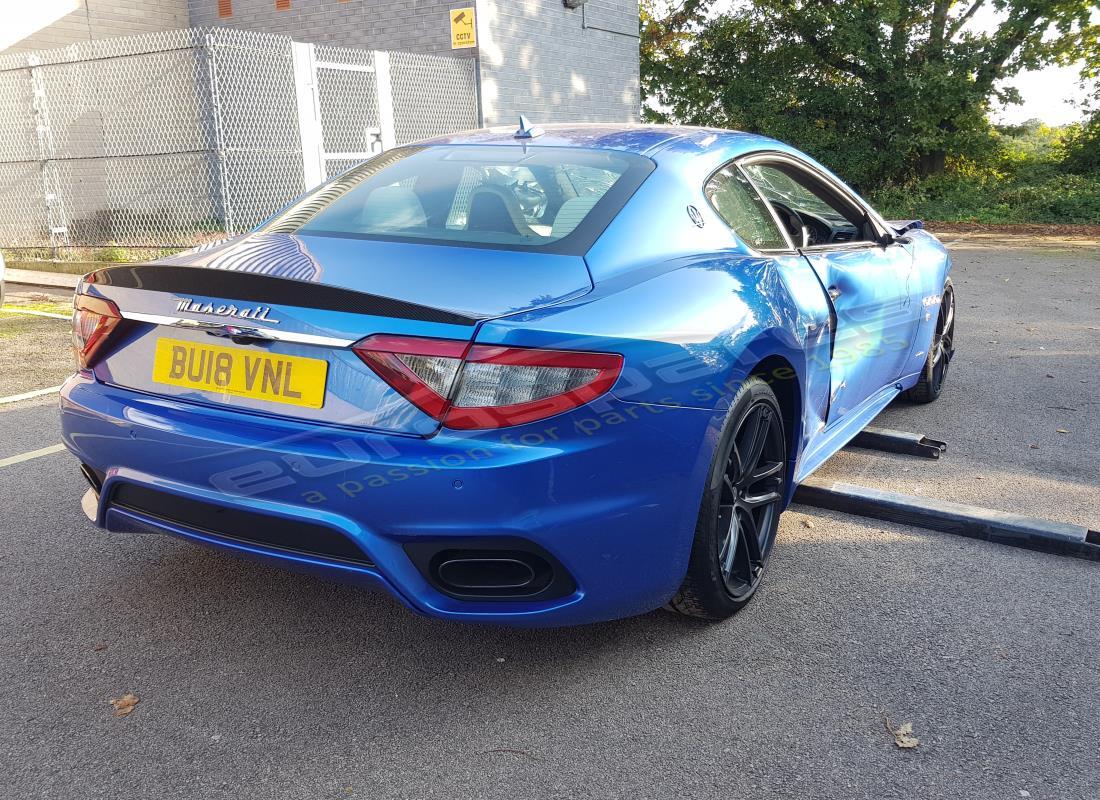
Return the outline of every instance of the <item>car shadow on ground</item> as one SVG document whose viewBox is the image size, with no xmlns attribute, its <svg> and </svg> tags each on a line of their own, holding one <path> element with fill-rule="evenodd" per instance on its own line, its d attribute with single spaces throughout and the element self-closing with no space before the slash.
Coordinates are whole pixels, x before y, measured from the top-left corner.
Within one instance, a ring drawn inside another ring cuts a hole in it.
<svg viewBox="0 0 1100 800">
<path fill-rule="evenodd" d="M 139 536 L 138 543 L 150 544 L 164 555 L 129 575 L 112 589 L 139 602 L 154 596 L 165 600 L 161 612 L 176 614 L 183 626 L 203 626 L 208 616 L 215 613 L 223 623 L 234 620 L 255 630 L 254 636 L 276 638 L 354 652 L 369 639 L 378 653 L 384 647 L 395 658 L 407 657 L 408 649 L 433 648 L 422 656 L 447 662 L 460 654 L 492 661 L 494 649 L 555 645 L 555 658 L 569 659 L 572 654 L 599 660 L 601 651 L 618 648 L 640 635 L 674 639 L 695 637 L 712 626 L 661 610 L 628 619 L 566 628 L 526 628 L 445 621 L 419 616 L 386 593 L 268 566 L 244 558 L 160 536 Z M 232 623 L 224 635 L 234 636 Z"/>
<path fill-rule="evenodd" d="M 777 667 L 809 649 L 828 662 L 845 648 L 836 630 L 855 630 L 911 615 L 915 603 L 921 605 L 921 620 L 910 620 L 894 639 L 901 657 L 907 632 L 925 639 L 959 643 L 973 624 L 964 611 L 975 603 L 979 590 L 966 580 L 961 560 L 983 550 L 988 581 L 999 575 L 1009 585 L 1053 557 L 880 523 L 854 524 L 842 516 L 815 512 L 812 528 L 803 526 L 808 517 L 793 511 L 786 515 L 772 565 L 758 598 L 742 613 L 719 625 L 689 619 L 661 610 L 626 619 L 569 628 L 528 629 L 441 621 L 418 616 L 385 593 L 288 572 L 165 537 L 143 535 L 118 544 L 137 557 L 125 571 L 102 571 L 88 600 L 95 608 L 56 608 L 52 613 L 79 619 L 100 618 L 107 624 L 95 635 L 125 650 L 130 636 L 167 645 L 156 658 L 184 656 L 195 669 L 206 672 L 232 665 L 234 671 L 265 676 L 264 682 L 307 680 L 334 688 L 375 671 L 389 676 L 403 665 L 415 665 L 414 683 L 425 685 L 468 669 L 472 675 L 500 665 L 499 680 L 516 673 L 504 666 L 516 658 L 523 662 L 522 682 L 537 677 L 563 679 L 575 672 L 633 672 L 664 656 L 709 650 L 720 643 L 736 642 Z M 99 563 L 125 564 L 129 559 L 116 557 Z M 1025 627 L 1034 621 L 1025 614 L 1018 622 Z M 130 609 L 123 618 L 108 609 Z"/>
</svg>

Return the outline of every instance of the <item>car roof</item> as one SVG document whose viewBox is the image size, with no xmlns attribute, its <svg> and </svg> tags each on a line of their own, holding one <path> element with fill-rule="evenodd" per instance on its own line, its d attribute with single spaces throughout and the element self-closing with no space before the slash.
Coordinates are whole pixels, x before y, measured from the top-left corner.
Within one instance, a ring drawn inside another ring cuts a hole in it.
<svg viewBox="0 0 1100 800">
<path fill-rule="evenodd" d="M 516 125 L 501 126 L 462 132 L 420 141 L 419 145 L 503 145 L 537 147 L 577 147 L 623 151 L 645 156 L 652 156 L 675 145 L 677 149 L 720 142 L 723 151 L 730 155 L 780 145 L 776 141 L 756 134 L 713 128 L 665 125 L 591 123 L 565 123 L 561 124 L 537 125 L 544 133 L 533 138 L 515 138 Z"/>
</svg>

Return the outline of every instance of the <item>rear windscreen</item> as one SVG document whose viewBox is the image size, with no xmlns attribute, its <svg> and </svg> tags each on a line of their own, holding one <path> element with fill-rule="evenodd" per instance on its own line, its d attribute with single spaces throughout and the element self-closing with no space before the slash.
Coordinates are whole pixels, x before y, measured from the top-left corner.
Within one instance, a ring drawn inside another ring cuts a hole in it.
<svg viewBox="0 0 1100 800">
<path fill-rule="evenodd" d="M 634 154 L 575 148 L 470 145 L 454 146 L 403 147 L 388 151 L 353 169 L 304 198 L 260 229 L 266 232 L 545 250 L 552 252 L 581 252 L 588 248 L 651 171 L 654 163 Z"/>
</svg>

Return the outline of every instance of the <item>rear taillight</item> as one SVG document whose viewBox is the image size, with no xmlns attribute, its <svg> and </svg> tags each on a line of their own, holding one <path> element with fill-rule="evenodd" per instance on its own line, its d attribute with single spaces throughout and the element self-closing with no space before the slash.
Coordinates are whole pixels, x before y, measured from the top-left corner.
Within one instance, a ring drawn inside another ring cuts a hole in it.
<svg viewBox="0 0 1100 800">
<path fill-rule="evenodd" d="M 470 429 L 501 427 L 539 420 L 591 402 L 610 389 L 621 372 L 622 356 L 611 354 L 478 345 L 471 348 L 466 357 L 459 384 L 444 422 L 449 428 Z"/>
<path fill-rule="evenodd" d="M 358 356 L 391 386 L 424 412 L 437 419 L 442 419 L 448 407 L 448 398 L 468 344 L 460 341 L 384 335 L 373 335 L 362 340 L 352 347 Z"/>
<path fill-rule="evenodd" d="M 72 327 L 72 339 L 75 356 L 80 367 L 86 369 L 94 365 L 97 356 L 110 336 L 118 327 L 122 321 L 121 313 L 115 304 L 111 301 L 86 295 L 77 295 L 74 300 L 74 311 Z"/>
<path fill-rule="evenodd" d="M 384 335 L 374 335 L 359 342 L 353 348 L 360 358 L 387 382 L 420 409 L 452 429 L 480 429 L 505 427 L 540 420 L 588 403 L 609 390 L 622 371 L 622 356 L 612 354 L 468 344 L 460 341 Z"/>
</svg>

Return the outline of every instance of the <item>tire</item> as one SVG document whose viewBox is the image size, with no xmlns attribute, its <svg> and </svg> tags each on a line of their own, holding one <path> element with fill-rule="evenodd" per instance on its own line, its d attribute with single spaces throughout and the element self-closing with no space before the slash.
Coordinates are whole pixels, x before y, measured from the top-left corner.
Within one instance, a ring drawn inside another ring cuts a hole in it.
<svg viewBox="0 0 1100 800">
<path fill-rule="evenodd" d="M 905 393 L 903 397 L 912 402 L 922 404 L 933 402 L 940 396 L 950 363 L 954 355 L 955 333 L 955 297 L 952 283 L 949 278 L 945 284 L 940 304 L 936 326 L 919 382 Z"/>
<path fill-rule="evenodd" d="M 688 567 L 683 584 L 668 606 L 670 610 L 686 616 L 715 621 L 725 620 L 749 603 L 758 588 L 775 539 L 787 477 L 787 442 L 779 402 L 767 383 L 754 375 L 742 384 L 732 402 L 704 490 Z"/>
</svg>

